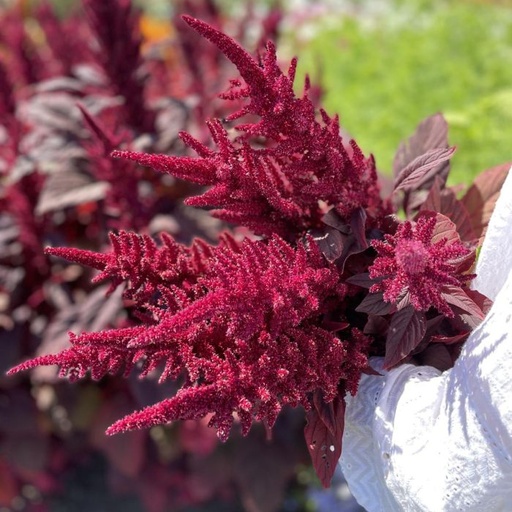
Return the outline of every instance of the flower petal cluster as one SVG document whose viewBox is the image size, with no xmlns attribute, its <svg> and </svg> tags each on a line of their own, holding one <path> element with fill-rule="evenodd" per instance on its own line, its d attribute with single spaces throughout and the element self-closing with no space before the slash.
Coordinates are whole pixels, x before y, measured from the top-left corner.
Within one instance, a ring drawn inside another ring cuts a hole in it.
<svg viewBox="0 0 512 512">
<path fill-rule="evenodd" d="M 346 145 L 340 136 L 339 118 L 329 116 L 321 110 L 322 123 L 317 120 L 315 105 L 308 95 L 309 85 L 307 80 L 302 97 L 296 97 L 293 86 L 297 61 L 293 60 L 286 75 L 279 69 L 274 45 L 268 42 L 266 55 L 258 62 L 231 38 L 199 20 L 185 16 L 185 21 L 219 48 L 237 67 L 243 80 L 232 80 L 230 89 L 220 97 L 231 100 L 247 100 L 241 109 L 226 118 L 225 123 L 244 117 L 244 122 L 237 125 L 233 136 L 221 120 L 209 120 L 208 126 L 217 149 L 211 150 L 186 133 L 182 133 L 183 141 L 199 154 L 199 158 L 137 153 L 129 151 L 115 151 L 114 156 L 127 158 L 175 176 L 210 188 L 201 195 L 187 199 L 187 204 L 199 207 L 214 208 L 213 215 L 232 223 L 248 227 L 257 234 L 268 236 L 275 233 L 289 240 L 320 224 L 327 206 L 333 206 L 343 217 L 347 217 L 356 209 L 380 202 L 374 158 L 365 158 L 355 142 Z"/>
<path fill-rule="evenodd" d="M 385 233 L 384 240 L 373 240 L 372 245 L 378 255 L 369 269 L 369 277 L 378 281 L 369 288 L 372 293 L 383 292 L 384 301 L 397 304 L 401 308 L 410 303 L 417 311 L 426 311 L 433 307 L 447 317 L 454 318 L 454 313 L 442 293 L 449 293 L 448 287 L 461 287 L 475 276 L 467 273 L 467 261 L 472 252 L 460 240 L 455 230 L 450 240 L 447 236 L 435 236 L 441 215 L 422 215 L 415 222 L 405 221 L 399 225 L 394 235 Z"/>
<path fill-rule="evenodd" d="M 124 281 L 129 282 L 124 297 L 136 302 L 143 325 L 71 336 L 72 347 L 57 355 L 43 356 L 16 367 L 17 371 L 40 365 L 58 364 L 62 374 L 74 379 L 81 378 L 89 371 L 94 379 L 122 371 L 126 374 L 136 369 L 143 377 L 154 371 L 161 371 L 160 381 L 182 378 L 182 386 L 176 395 L 120 420 L 109 429 L 110 433 L 151 426 L 176 420 L 197 419 L 213 413 L 210 424 L 216 427 L 220 438 L 227 439 L 235 414 L 239 419 L 246 434 L 254 420 L 264 421 L 271 427 L 284 404 L 310 406 L 310 393 L 319 390 L 328 403 L 338 395 L 340 381 L 346 381 L 346 388 L 355 394 L 361 371 L 367 367 L 368 338 L 355 330 L 341 337 L 322 325 L 322 321 L 345 296 L 346 290 L 335 265 L 327 262 L 311 238 L 295 247 L 276 236 L 264 241 L 246 240 L 239 244 L 227 235 L 216 248 L 197 241 L 190 249 L 178 244 L 167 235 L 162 235 L 162 243 L 159 247 L 149 237 L 127 233 L 111 236 L 113 250 L 108 255 L 75 249 L 51 249 L 47 252 L 102 270 L 95 280 L 111 279 L 114 287 Z"/>
</svg>

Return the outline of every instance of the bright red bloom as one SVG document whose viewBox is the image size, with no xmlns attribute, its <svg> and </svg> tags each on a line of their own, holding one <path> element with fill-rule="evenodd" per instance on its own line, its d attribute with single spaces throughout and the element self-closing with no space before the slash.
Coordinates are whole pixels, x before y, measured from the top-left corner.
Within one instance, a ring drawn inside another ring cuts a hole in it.
<svg viewBox="0 0 512 512">
<path fill-rule="evenodd" d="M 254 420 L 265 421 L 270 427 L 284 404 L 302 405 L 309 410 L 311 393 L 319 390 L 327 403 L 337 397 L 341 381 L 345 388 L 355 394 L 361 371 L 367 367 L 368 338 L 354 331 L 341 338 L 322 326 L 322 322 L 345 296 L 346 287 L 341 283 L 337 266 L 326 261 L 312 239 L 295 248 L 276 236 L 267 241 L 245 241 L 239 245 L 226 236 L 216 248 L 197 242 L 190 248 L 179 245 L 168 236 L 162 236 L 163 245 L 159 247 L 148 237 L 122 233 L 111 237 L 114 249 L 108 255 L 73 249 L 50 249 L 50 253 L 103 270 L 95 280 L 112 279 L 114 287 L 124 281 L 130 282 L 124 296 L 135 301 L 142 319 L 147 325 L 71 336 L 72 347 L 59 354 L 40 357 L 19 366 L 16 371 L 40 365 L 56 364 L 73 379 L 81 378 L 90 370 L 94 379 L 123 370 L 126 374 L 136 368 L 144 376 L 155 370 L 161 371 L 161 381 L 184 377 L 184 381 L 176 396 L 122 419 L 110 428 L 111 433 L 178 420 L 195 419 L 214 413 L 210 424 L 216 427 L 221 438 L 227 438 L 235 414 L 239 417 L 245 434 Z"/>
<path fill-rule="evenodd" d="M 369 268 L 369 276 L 380 281 L 371 286 L 370 293 L 383 292 L 384 301 L 399 304 L 399 309 L 410 303 L 416 310 L 426 311 L 432 306 L 446 316 L 451 318 L 455 315 L 442 294 L 451 292 L 444 288 L 449 286 L 461 287 L 475 276 L 463 272 L 468 268 L 461 264 L 467 261 L 471 251 L 462 242 L 454 230 L 451 238 L 436 236 L 436 230 L 441 215 L 423 215 L 416 222 L 406 221 L 399 225 L 394 235 L 384 234 L 384 240 L 373 240 L 372 245 L 377 251 L 378 256 Z"/>
<path fill-rule="evenodd" d="M 232 223 L 248 227 L 257 234 L 268 236 L 275 233 L 284 238 L 291 240 L 313 227 L 319 227 L 329 205 L 346 219 L 356 209 L 380 203 L 374 158 L 365 158 L 354 140 L 347 147 L 342 140 L 337 116 L 331 118 L 321 110 L 322 122 L 318 122 L 315 106 L 308 96 L 310 82 L 306 82 L 303 97 L 296 97 L 293 86 L 297 61 L 293 59 L 287 74 L 283 73 L 277 63 L 276 50 L 272 43 L 268 43 L 266 56 L 259 63 L 231 38 L 198 20 L 185 16 L 185 21 L 219 48 L 237 67 L 243 79 L 232 80 L 230 90 L 221 96 L 225 99 L 248 100 L 241 109 L 228 117 L 225 121 L 233 121 L 243 117 L 245 122 L 236 126 L 236 136 L 232 136 L 220 120 L 210 120 L 208 126 L 218 150 L 213 151 L 185 133 L 181 135 L 185 143 L 199 154 L 199 158 L 137 153 L 128 151 L 115 151 L 114 156 L 132 159 L 158 170 L 192 182 L 212 187 L 201 195 L 187 199 L 186 203 L 193 206 L 215 208 L 213 215 Z"/>
</svg>

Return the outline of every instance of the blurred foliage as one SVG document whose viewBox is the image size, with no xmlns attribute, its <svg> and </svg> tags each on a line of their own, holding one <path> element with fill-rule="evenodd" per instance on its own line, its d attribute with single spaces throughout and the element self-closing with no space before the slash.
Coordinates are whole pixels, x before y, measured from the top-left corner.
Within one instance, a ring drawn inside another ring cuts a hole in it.
<svg viewBox="0 0 512 512">
<path fill-rule="evenodd" d="M 380 170 L 390 172 L 397 144 L 412 133 L 415 127 L 424 117 L 439 111 L 444 113 L 450 125 L 450 143 L 459 147 L 453 161 L 451 183 L 469 181 L 483 169 L 511 159 L 510 140 L 512 113 L 512 6 L 500 5 L 496 2 L 435 2 L 394 0 L 385 2 L 363 2 L 351 2 L 349 12 L 323 19 L 309 40 L 301 39 L 300 32 L 291 35 L 293 39 L 292 52 L 299 56 L 300 72 L 310 71 L 315 82 L 321 82 L 325 90 L 325 104 L 329 112 L 340 112 L 342 126 L 355 138 L 365 151 L 374 153 Z"/>
<path fill-rule="evenodd" d="M 316 83 L 321 83 L 325 92 L 324 104 L 330 113 L 339 112 L 343 126 L 367 152 L 373 152 L 381 171 L 391 172 L 394 153 L 400 141 L 409 136 L 423 118 L 436 112 L 443 112 L 450 125 L 450 142 L 459 148 L 453 159 L 452 183 L 467 182 L 484 169 L 512 159 L 507 128 L 512 120 L 512 68 L 509 64 L 512 59 L 512 2 L 503 0 L 443 0 L 435 2 L 420 0 L 341 0 L 337 2 L 321 2 L 331 5 L 334 11 L 313 23 L 314 29 L 305 36 L 301 28 L 294 25 L 286 36 L 291 54 L 299 56 L 299 76 L 309 72 Z M 153 13 L 164 13 L 168 2 L 164 0 L 152 0 L 138 3 Z M 55 4 L 65 11 L 75 0 L 54 0 Z M 301 4 L 304 11 L 314 6 L 303 0 Z M 284 7 L 291 11 L 296 8 L 290 4 Z M 259 0 L 257 5 L 270 2 Z"/>
</svg>

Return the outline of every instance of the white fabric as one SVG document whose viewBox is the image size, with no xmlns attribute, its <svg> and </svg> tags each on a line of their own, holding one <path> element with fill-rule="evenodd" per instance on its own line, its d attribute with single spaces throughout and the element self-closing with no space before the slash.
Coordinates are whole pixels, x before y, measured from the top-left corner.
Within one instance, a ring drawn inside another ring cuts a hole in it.
<svg viewBox="0 0 512 512">
<path fill-rule="evenodd" d="M 474 287 L 496 301 L 484 321 L 471 335 L 453 369 L 442 373 L 432 367 L 403 365 L 388 372 L 382 371 L 382 360 L 375 358 L 371 363 L 383 376 L 363 376 L 359 390 L 355 398 L 348 395 L 341 465 L 350 488 L 358 502 L 370 512 L 418 511 L 425 512 L 512 512 L 512 173 L 508 175 L 492 216 L 476 269 L 478 276 Z"/>
</svg>

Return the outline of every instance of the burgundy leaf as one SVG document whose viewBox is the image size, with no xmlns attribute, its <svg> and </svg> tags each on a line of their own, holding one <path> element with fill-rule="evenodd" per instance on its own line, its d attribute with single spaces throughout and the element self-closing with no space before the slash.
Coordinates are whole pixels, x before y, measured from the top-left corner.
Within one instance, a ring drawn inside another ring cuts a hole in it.
<svg viewBox="0 0 512 512">
<path fill-rule="evenodd" d="M 448 140 L 447 136 L 448 130 L 448 125 L 442 114 L 438 113 L 424 119 L 417 127 L 415 133 L 406 141 L 401 142 L 393 162 L 393 168 L 395 177 L 416 158 L 422 155 L 431 149 L 448 147 Z M 446 178 L 444 175 L 443 185 Z"/>
<path fill-rule="evenodd" d="M 357 274 L 350 277 L 346 280 L 347 283 L 358 286 L 368 289 L 378 281 L 370 278 L 368 272 L 364 272 L 366 273 Z"/>
<path fill-rule="evenodd" d="M 338 428 L 337 422 L 336 405 L 335 401 L 327 403 L 323 399 L 321 391 L 318 390 L 313 393 L 313 404 L 317 412 L 319 417 L 324 424 L 332 435 L 335 436 Z"/>
<path fill-rule="evenodd" d="M 427 346 L 425 350 L 419 355 L 418 359 L 419 365 L 426 365 L 434 367 L 442 372 L 447 370 L 453 366 L 453 359 L 449 351 L 445 345 L 439 344 Z"/>
<path fill-rule="evenodd" d="M 366 223 L 367 215 L 365 210 L 360 207 L 355 210 L 352 214 L 350 220 L 350 224 L 352 232 L 358 244 L 359 248 L 363 250 L 368 248 L 368 242 L 366 238 Z"/>
<path fill-rule="evenodd" d="M 426 330 L 426 337 L 429 337 L 434 335 L 438 330 L 445 317 L 443 316 L 445 315 L 437 315 L 432 318 L 427 319 Z"/>
<path fill-rule="evenodd" d="M 480 323 L 485 317 L 485 315 L 481 308 L 469 297 L 465 290 L 459 287 L 451 286 L 448 285 L 444 287 L 442 294 L 445 300 L 451 305 L 474 317 L 476 322 Z"/>
<path fill-rule="evenodd" d="M 478 175 L 469 189 L 461 200 L 466 209 L 469 213 L 471 223 L 476 236 L 482 238 L 484 235 L 496 202 L 499 196 L 504 181 L 512 164 L 511 161 L 489 169 Z"/>
<path fill-rule="evenodd" d="M 411 353 L 421 341 L 426 331 L 426 321 L 425 314 L 420 311 L 416 311 L 411 305 L 394 314 L 390 324 L 386 341 L 386 352 L 384 360 L 384 368 L 389 369 L 396 365 Z"/>
<path fill-rule="evenodd" d="M 450 148 L 443 148 L 431 149 L 424 154 L 417 157 L 401 171 L 395 180 L 395 192 L 401 190 L 410 190 L 416 188 L 423 183 L 432 178 L 442 169 L 440 165 L 449 160 L 455 151 L 455 147 Z"/>
<path fill-rule="evenodd" d="M 444 213 L 441 212 L 442 204 L 441 191 L 443 187 L 442 180 L 437 176 L 435 176 L 433 184 L 423 204 L 421 205 L 420 210 L 429 210 L 435 212 Z"/>
<path fill-rule="evenodd" d="M 431 243 L 435 244 L 441 241 L 442 239 L 446 239 L 448 243 L 455 242 L 460 242 L 460 238 L 455 224 L 446 216 L 436 212 L 428 211 L 423 210 L 419 212 L 415 219 L 417 221 L 421 218 L 435 218 L 436 222 L 432 234 Z"/>
<path fill-rule="evenodd" d="M 396 305 L 390 302 L 384 301 L 382 292 L 375 293 L 369 293 L 363 300 L 356 309 L 357 312 L 377 315 L 381 315 L 381 316 L 393 313 L 396 309 Z"/>
<path fill-rule="evenodd" d="M 383 336 L 387 334 L 389 326 L 389 321 L 381 316 L 377 315 L 369 314 L 367 322 L 362 331 L 366 334 L 372 335 Z"/>
<path fill-rule="evenodd" d="M 340 258 L 348 241 L 348 236 L 335 229 L 330 227 L 326 227 L 317 235 L 313 232 L 313 238 L 328 261 L 333 262 Z"/>
<path fill-rule="evenodd" d="M 304 433 L 309 452 L 312 459 L 315 470 L 322 484 L 325 488 L 329 487 L 333 475 L 341 453 L 344 424 L 345 403 L 344 399 L 337 397 L 332 405 L 332 413 L 326 416 L 325 411 L 320 413 L 316 407 L 306 413 L 307 422 Z M 324 422 L 324 418 L 326 418 L 328 425 Z M 334 433 L 331 431 L 334 427 Z"/>
<path fill-rule="evenodd" d="M 102 145 L 106 156 L 117 146 L 117 145 L 121 143 L 121 140 L 114 139 L 106 132 L 105 128 L 100 125 L 99 121 L 92 116 L 87 109 L 80 103 L 77 105 L 80 110 L 87 126 L 91 132 L 97 139 Z"/>
<path fill-rule="evenodd" d="M 466 241 L 473 241 L 476 237 L 475 233 L 473 229 L 468 211 L 464 205 L 457 197 L 454 191 L 446 188 L 441 191 L 441 181 L 437 176 L 424 204 L 420 207 L 420 211 L 429 210 L 442 214 L 449 218 L 455 225 L 461 240 Z"/>
<path fill-rule="evenodd" d="M 464 291 L 475 304 L 480 308 L 482 312 L 486 315 L 492 307 L 493 301 L 487 297 L 483 294 L 473 289 L 469 289 L 465 288 Z"/>
<path fill-rule="evenodd" d="M 331 209 L 322 217 L 322 222 L 331 227 L 345 234 L 350 234 L 351 230 L 350 226 L 348 225 L 346 220 L 341 217 L 336 211 L 335 209 Z"/>
<path fill-rule="evenodd" d="M 470 332 L 464 332 L 453 336 L 437 335 L 431 337 L 431 343 L 441 343 L 445 345 L 449 345 L 464 341 L 469 336 Z"/>
<path fill-rule="evenodd" d="M 103 181 L 93 181 L 91 177 L 87 174 L 70 169 L 71 170 L 51 173 L 46 180 L 36 208 L 36 213 L 40 215 L 50 212 L 58 211 L 65 208 L 77 206 L 86 203 L 96 203 L 104 199 L 109 188 L 109 184 Z"/>
</svg>

